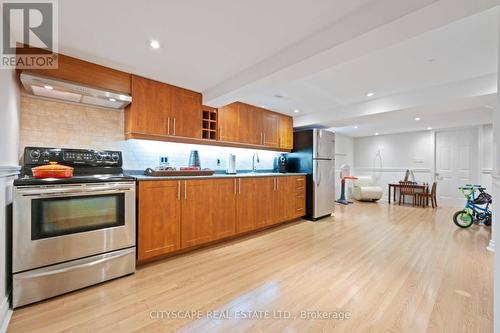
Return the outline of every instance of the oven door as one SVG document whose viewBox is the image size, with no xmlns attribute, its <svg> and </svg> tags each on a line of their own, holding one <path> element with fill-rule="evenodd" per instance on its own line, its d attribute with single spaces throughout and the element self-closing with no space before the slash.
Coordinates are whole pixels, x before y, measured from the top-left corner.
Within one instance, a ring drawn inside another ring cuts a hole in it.
<svg viewBox="0 0 500 333">
<path fill-rule="evenodd" d="M 24 186 L 16 187 L 14 191 L 13 220 L 13 273 L 18 272 L 93 255 L 135 246 L 135 182 L 114 182 L 112 183 L 70 184 L 47 186 Z"/>
</svg>

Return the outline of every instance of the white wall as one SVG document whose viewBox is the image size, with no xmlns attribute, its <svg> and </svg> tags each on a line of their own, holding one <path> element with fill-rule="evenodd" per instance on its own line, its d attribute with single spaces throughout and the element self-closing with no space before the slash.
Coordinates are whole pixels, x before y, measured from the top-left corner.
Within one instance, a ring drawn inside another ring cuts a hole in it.
<svg viewBox="0 0 500 333">
<path fill-rule="evenodd" d="M 345 164 L 350 166 L 351 170 L 351 176 L 354 172 L 354 139 L 348 136 L 336 133 L 335 136 L 335 175 L 336 182 L 335 186 L 336 192 L 336 198 L 339 198 L 341 189 L 340 182 L 340 171 L 341 167 Z M 350 190 L 352 183 L 347 181 L 346 186 L 346 194 L 348 198 L 349 196 Z"/>
<path fill-rule="evenodd" d="M 377 185 L 382 186 L 384 190 L 384 199 L 387 199 L 387 183 L 403 180 L 406 168 L 413 170 L 416 180 L 420 182 L 434 182 L 434 176 L 434 131 L 420 131 L 416 132 L 354 138 L 354 157 L 355 175 L 372 175 Z M 485 125 L 479 127 L 479 139 L 481 144 L 480 157 L 481 182 L 483 186 L 491 190 L 492 146 L 493 138 L 491 125 Z"/>
<path fill-rule="evenodd" d="M 6 330 L 11 312 L 9 309 L 10 279 L 10 264 L 11 258 L 10 244 L 11 244 L 9 235 L 11 226 L 12 182 L 19 169 L 17 156 L 19 140 L 19 112 L 20 108 L 19 91 L 15 74 L 13 70 L 0 69 L 0 180 L 0 332 Z"/>
<path fill-rule="evenodd" d="M 430 182 L 433 180 L 432 171 L 434 160 L 433 135 L 432 131 L 421 131 L 408 133 L 374 136 L 354 138 L 354 162 L 356 175 L 371 175 L 374 179 L 375 183 L 384 189 L 384 198 L 387 194 L 387 184 L 391 182 L 396 182 L 403 179 L 406 169 L 413 169 L 417 181 L 426 182 Z"/>
</svg>

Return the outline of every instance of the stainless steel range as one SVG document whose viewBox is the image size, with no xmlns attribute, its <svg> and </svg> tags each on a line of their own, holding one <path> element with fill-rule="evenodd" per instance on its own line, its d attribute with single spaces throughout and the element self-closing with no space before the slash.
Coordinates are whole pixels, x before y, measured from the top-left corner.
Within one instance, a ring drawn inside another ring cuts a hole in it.
<svg viewBox="0 0 500 333">
<path fill-rule="evenodd" d="M 24 162 L 22 174 L 14 183 L 13 224 L 13 307 L 18 307 L 121 276 L 133 273 L 135 268 L 135 178 L 122 175 L 122 154 L 117 151 L 96 151 L 92 150 L 27 147 L 24 152 Z M 50 161 L 74 167 L 74 177 L 65 179 L 34 179 L 31 174 L 32 167 L 46 164 Z"/>
</svg>

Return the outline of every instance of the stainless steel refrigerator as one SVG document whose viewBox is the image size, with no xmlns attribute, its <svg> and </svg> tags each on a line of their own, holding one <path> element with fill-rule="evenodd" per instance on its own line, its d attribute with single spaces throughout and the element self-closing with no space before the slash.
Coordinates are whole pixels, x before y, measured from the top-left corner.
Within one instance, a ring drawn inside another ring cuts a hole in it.
<svg viewBox="0 0 500 333">
<path fill-rule="evenodd" d="M 302 172 L 307 173 L 306 180 L 306 219 L 315 220 L 331 215 L 334 211 L 335 203 L 335 134 L 330 131 L 319 129 L 308 129 L 294 132 L 294 149 L 288 156 L 289 171 L 294 172 Z"/>
</svg>

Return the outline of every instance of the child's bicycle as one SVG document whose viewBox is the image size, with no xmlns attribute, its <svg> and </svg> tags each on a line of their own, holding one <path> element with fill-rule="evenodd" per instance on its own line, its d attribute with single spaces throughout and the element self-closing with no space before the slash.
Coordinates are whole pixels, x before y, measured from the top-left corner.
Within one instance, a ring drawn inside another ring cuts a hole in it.
<svg viewBox="0 0 500 333">
<path fill-rule="evenodd" d="M 460 187 L 462 194 L 466 197 L 467 201 L 466 205 L 464 209 L 455 213 L 453 217 L 454 223 L 461 228 L 469 228 L 474 222 L 483 223 L 488 226 L 490 226 L 492 222 L 492 214 L 488 206 L 492 203 L 492 199 L 491 195 L 485 192 L 485 188 L 479 185 L 470 185 L 468 184 L 464 187 Z M 476 189 L 480 192 L 476 198 Z"/>
</svg>

